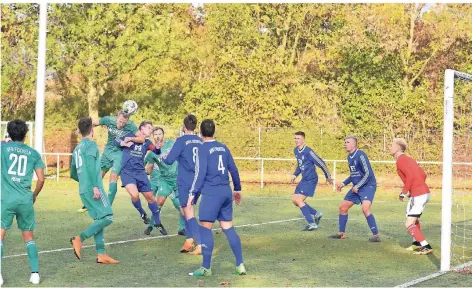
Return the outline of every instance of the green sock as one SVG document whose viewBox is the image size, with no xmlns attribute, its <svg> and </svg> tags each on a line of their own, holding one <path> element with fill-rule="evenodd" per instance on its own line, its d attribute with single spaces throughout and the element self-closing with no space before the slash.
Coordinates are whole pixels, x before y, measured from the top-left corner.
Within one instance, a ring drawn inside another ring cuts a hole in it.
<svg viewBox="0 0 472 288">
<path fill-rule="evenodd" d="M 32 273 L 36 273 L 39 272 L 38 255 L 38 250 L 36 244 L 34 240 L 31 240 L 27 242 L 26 241 L 25 245 L 28 257 L 29 262 L 31 267 L 31 271 Z"/>
<path fill-rule="evenodd" d="M 172 200 L 174 206 L 177 210 L 179 214 L 179 231 L 185 229 L 185 221 L 184 217 L 181 212 L 179 199 L 174 197 Z"/>
<path fill-rule="evenodd" d="M 80 233 L 80 240 L 83 242 L 87 239 L 98 233 L 104 228 L 109 225 L 113 223 L 113 217 L 114 216 L 110 215 L 104 218 L 96 220 L 93 224 L 92 224 L 84 231 Z"/>
<path fill-rule="evenodd" d="M 110 182 L 109 185 L 109 192 L 108 196 L 110 203 L 110 205 L 112 205 L 114 201 L 117 191 L 117 183 L 115 182 Z"/>
<path fill-rule="evenodd" d="M 104 231 L 102 228 L 102 230 L 98 232 L 98 233 L 94 235 L 94 239 L 95 241 L 97 254 L 105 254 L 105 246 L 104 235 Z"/>
</svg>

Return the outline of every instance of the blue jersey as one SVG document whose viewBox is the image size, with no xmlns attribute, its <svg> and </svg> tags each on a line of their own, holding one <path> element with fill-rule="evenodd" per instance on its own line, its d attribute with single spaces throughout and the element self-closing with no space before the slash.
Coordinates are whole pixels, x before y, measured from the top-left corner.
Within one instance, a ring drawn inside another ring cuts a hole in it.
<svg viewBox="0 0 472 288">
<path fill-rule="evenodd" d="M 210 187 L 219 186 L 230 186 L 228 171 L 231 175 L 234 186 L 234 191 L 241 191 L 241 186 L 239 173 L 233 158 L 228 148 L 223 144 L 215 140 L 211 140 L 203 143 L 202 147 L 200 148 L 195 166 L 195 170 L 196 172 L 194 180 L 189 193 L 194 193 L 200 191 L 204 194 L 208 191 L 214 191 Z"/>
<path fill-rule="evenodd" d="M 178 160 L 178 174 L 177 179 L 178 185 L 184 185 L 190 187 L 195 177 L 195 165 L 196 159 L 198 155 L 198 151 L 202 144 L 202 139 L 196 135 L 192 134 L 185 134 L 177 139 L 168 154 L 163 156 L 163 162 L 168 165 L 171 165 L 174 161 Z"/>
<path fill-rule="evenodd" d="M 373 171 L 367 156 L 363 151 L 357 149 L 357 150 L 349 154 L 347 158 L 349 168 L 350 172 L 350 177 L 343 181 L 344 185 L 347 185 L 352 182 L 355 187 L 360 188 L 364 186 L 371 186 L 376 185 L 376 179 L 374 175 Z"/>
<path fill-rule="evenodd" d="M 300 174 L 302 174 L 302 181 L 317 182 L 318 180 L 318 176 L 316 171 L 316 167 L 321 168 L 325 175 L 326 179 L 330 178 L 330 173 L 324 161 L 317 155 L 314 152 L 310 147 L 305 146 L 300 150 L 297 148 L 294 149 L 294 153 L 296 157 L 297 162 L 297 166 L 294 174 L 296 177 Z"/>
<path fill-rule="evenodd" d="M 147 138 L 144 143 L 134 143 L 129 147 L 123 147 L 123 151 L 121 171 L 127 171 L 132 173 L 137 172 L 145 172 L 144 159 L 148 150 L 153 150 L 154 146 L 152 142 Z M 131 132 L 120 138 L 116 138 L 114 141 L 116 146 L 120 146 L 120 142 L 126 137 L 135 137 L 135 133 Z"/>
</svg>

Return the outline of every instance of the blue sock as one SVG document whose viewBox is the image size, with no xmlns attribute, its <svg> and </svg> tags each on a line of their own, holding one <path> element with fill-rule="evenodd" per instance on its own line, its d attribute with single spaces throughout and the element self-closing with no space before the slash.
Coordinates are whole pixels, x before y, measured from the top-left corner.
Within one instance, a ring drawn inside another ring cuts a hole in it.
<svg viewBox="0 0 472 288">
<path fill-rule="evenodd" d="M 343 232 L 344 234 L 346 227 L 346 226 L 348 219 L 348 214 L 344 215 L 341 215 L 340 213 L 339 218 L 339 232 Z"/>
<path fill-rule="evenodd" d="M 191 239 L 193 238 L 193 234 L 188 221 L 186 218 L 184 222 L 185 226 L 186 234 L 187 236 L 186 237 L 187 239 Z"/>
<path fill-rule="evenodd" d="M 308 222 L 310 224 L 314 223 L 314 220 L 311 213 L 310 212 L 310 208 L 309 210 L 308 205 L 303 205 L 305 206 L 300 207 L 300 209 L 303 214 L 305 218 Z"/>
<path fill-rule="evenodd" d="M 152 213 L 152 214 L 154 218 L 154 224 L 159 225 L 157 224 L 161 224 L 160 217 L 160 211 L 159 207 L 156 202 L 152 202 L 154 203 L 148 203 L 148 207 Z"/>
<path fill-rule="evenodd" d="M 200 228 L 199 228 L 200 226 L 197 221 L 195 217 L 192 217 L 192 218 L 188 220 L 190 229 L 191 229 L 197 245 L 201 245 Z"/>
<path fill-rule="evenodd" d="M 370 215 L 366 217 L 367 222 L 371 231 L 373 235 L 377 235 L 379 233 L 378 230 L 375 219 L 373 215 L 374 214 L 370 214 Z"/>
<path fill-rule="evenodd" d="M 309 210 L 312 215 L 315 215 L 317 212 L 317 210 L 316 210 L 306 203 L 305 203 Z"/>
<path fill-rule="evenodd" d="M 211 260 L 214 243 L 213 235 L 211 230 L 200 225 L 199 230 L 201 236 L 202 244 L 202 257 L 203 255 L 202 267 L 209 269 L 211 268 Z"/>
<path fill-rule="evenodd" d="M 133 206 L 139 211 L 140 215 L 146 214 L 145 213 L 145 212 L 142 207 L 140 199 L 138 197 L 138 200 L 136 202 L 132 201 Z"/>
<path fill-rule="evenodd" d="M 235 255 L 236 261 L 236 266 L 238 266 L 242 263 L 243 263 L 242 251 L 242 247 L 240 239 L 234 228 L 235 227 L 232 227 L 228 229 L 222 229 L 226 236 L 234 255 Z"/>
</svg>

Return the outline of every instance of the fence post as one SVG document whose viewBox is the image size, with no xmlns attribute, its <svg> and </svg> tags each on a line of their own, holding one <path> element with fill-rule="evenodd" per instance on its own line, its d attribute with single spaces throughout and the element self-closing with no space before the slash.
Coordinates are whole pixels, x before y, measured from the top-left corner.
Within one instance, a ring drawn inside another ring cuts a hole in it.
<svg viewBox="0 0 472 288">
<path fill-rule="evenodd" d="M 336 189 L 336 160 L 334 160 L 333 163 L 333 190 Z"/>
<path fill-rule="evenodd" d="M 259 125 L 258 130 L 258 156 L 260 159 L 261 155 L 261 128 Z"/>
<path fill-rule="evenodd" d="M 59 169 L 60 171 L 59 166 L 59 154 L 57 154 L 57 160 L 56 167 L 57 165 L 56 170 L 56 182 L 59 182 Z"/>
<path fill-rule="evenodd" d="M 264 159 L 261 159 L 261 176 L 260 174 L 261 178 L 260 176 L 261 180 L 260 185 L 261 187 L 259 188 L 263 189 L 264 187 Z"/>
</svg>

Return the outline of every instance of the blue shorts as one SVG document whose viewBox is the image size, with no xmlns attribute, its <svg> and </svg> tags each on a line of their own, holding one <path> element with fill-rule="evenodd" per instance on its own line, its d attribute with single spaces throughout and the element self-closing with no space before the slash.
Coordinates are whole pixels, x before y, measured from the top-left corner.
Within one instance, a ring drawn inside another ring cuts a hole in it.
<svg viewBox="0 0 472 288">
<path fill-rule="evenodd" d="M 300 194 L 304 195 L 308 197 L 313 197 L 314 195 L 317 184 L 317 182 L 302 181 L 300 182 L 299 182 L 295 190 L 294 194 Z"/>
<path fill-rule="evenodd" d="M 183 208 L 187 206 L 188 198 L 189 198 L 189 194 L 191 187 L 186 185 L 178 185 L 178 196 L 180 204 L 181 207 Z M 193 200 L 192 203 L 194 205 L 196 204 L 201 194 L 201 192 L 196 192 Z"/>
<path fill-rule="evenodd" d="M 146 174 L 147 173 L 134 173 L 132 174 L 124 170 L 121 173 L 122 187 L 124 187 L 127 185 L 132 184 L 136 185 L 137 188 L 139 192 L 151 192 L 153 191 L 149 180 Z"/>
<path fill-rule="evenodd" d="M 344 198 L 344 200 L 352 202 L 358 205 L 367 200 L 371 202 L 372 203 L 373 202 L 376 190 L 376 185 L 370 185 L 372 186 L 367 186 L 361 187 L 358 191 L 358 193 L 354 193 L 351 188 Z"/>
<path fill-rule="evenodd" d="M 233 215 L 233 200 L 232 191 L 229 186 L 221 186 L 213 188 L 218 188 L 212 191 L 207 191 L 206 187 L 202 196 L 199 208 L 199 221 L 208 222 L 212 223 L 216 221 L 232 221 Z"/>
</svg>

